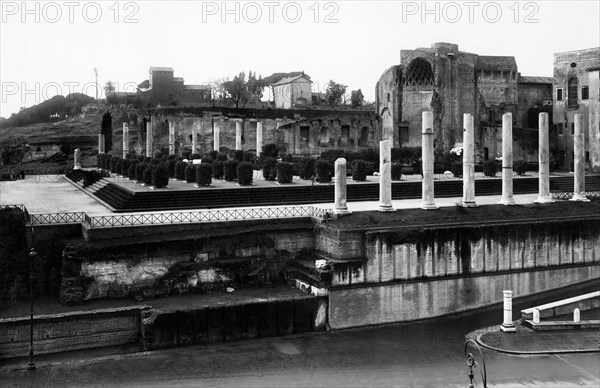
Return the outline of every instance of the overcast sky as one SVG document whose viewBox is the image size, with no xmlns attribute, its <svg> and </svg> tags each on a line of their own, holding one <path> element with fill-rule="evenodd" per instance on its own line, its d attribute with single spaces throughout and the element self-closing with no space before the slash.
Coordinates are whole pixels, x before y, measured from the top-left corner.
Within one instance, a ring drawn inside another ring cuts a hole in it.
<svg viewBox="0 0 600 388">
<path fill-rule="evenodd" d="M 28 1 L 25 9 L 20 1 L 2 1 L 2 21 L 0 35 L 0 78 L 2 82 L 1 116 L 8 117 L 22 106 L 30 106 L 58 94 L 65 95 L 72 91 L 94 95 L 94 68 L 98 69 L 100 85 L 109 80 L 117 83 L 120 91 L 133 90 L 133 86 L 148 78 L 149 66 L 166 66 L 175 68 L 175 76 L 183 77 L 186 84 L 200 84 L 252 70 L 265 77 L 273 73 L 304 70 L 315 83 L 315 89 L 322 89 L 329 79 L 348 85 L 348 91 L 361 88 L 367 100 L 373 100 L 375 83 L 386 68 L 399 63 L 399 50 L 431 46 L 435 41 L 457 43 L 460 50 L 485 55 L 514 55 L 521 75 L 552 76 L 553 53 L 600 46 L 599 1 L 426 1 L 313 1 L 204 2 L 200 1 L 62 1 L 48 2 Z"/>
</svg>

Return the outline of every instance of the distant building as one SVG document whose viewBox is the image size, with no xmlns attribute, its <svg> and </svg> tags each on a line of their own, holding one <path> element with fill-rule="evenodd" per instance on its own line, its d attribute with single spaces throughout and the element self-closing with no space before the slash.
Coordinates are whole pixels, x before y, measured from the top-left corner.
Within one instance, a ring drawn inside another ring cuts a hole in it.
<svg viewBox="0 0 600 388">
<path fill-rule="evenodd" d="M 138 90 L 141 96 L 143 102 L 146 107 L 159 106 L 182 106 L 207 104 L 211 102 L 211 89 L 209 85 L 185 85 L 183 77 L 174 77 L 174 72 L 173 68 L 167 67 L 151 67 L 149 70 L 149 79 L 144 81 L 138 85 Z"/>
<path fill-rule="evenodd" d="M 312 82 L 309 76 L 301 72 L 300 74 L 296 73 L 290 73 L 295 75 L 288 76 L 284 73 L 278 73 L 266 78 L 266 84 L 272 88 L 275 108 L 285 109 L 289 109 L 297 107 L 311 105 L 313 102 L 311 88 Z M 284 75 L 284 76 L 278 78 L 277 74 Z"/>
<path fill-rule="evenodd" d="M 553 117 L 554 128 L 558 136 L 558 157 L 560 166 L 572 170 L 574 156 L 573 151 L 574 115 L 579 113 L 584 115 L 584 127 L 586 147 L 586 162 L 595 172 L 600 172 L 600 136 L 598 127 L 599 95 L 600 48 L 592 48 L 558 53 L 554 54 L 554 73 L 553 90 L 554 94 Z"/>
<path fill-rule="evenodd" d="M 476 128 L 476 158 L 480 161 L 494 158 L 501 150 L 501 122 L 503 113 L 512 112 L 516 138 L 530 139 L 523 142 L 516 141 L 515 154 L 524 159 L 533 160 L 537 159 L 537 144 L 525 132 L 529 129 L 537 130 L 537 126 L 530 128 L 528 117 L 530 108 L 546 106 L 550 111 L 551 79 L 546 77 L 520 77 L 514 56 L 486 56 L 460 51 L 458 45 L 450 43 L 435 43 L 429 48 L 419 48 L 412 50 L 400 50 L 400 64 L 391 67 L 384 72 L 376 86 L 376 112 L 380 118 L 385 111 L 389 125 L 382 125 L 391 132 L 381 136 L 393 139 L 394 146 L 421 146 L 421 123 L 423 111 L 434 111 L 434 144 L 436 149 L 448 151 L 462 142 L 464 112 L 473 114 Z"/>
</svg>

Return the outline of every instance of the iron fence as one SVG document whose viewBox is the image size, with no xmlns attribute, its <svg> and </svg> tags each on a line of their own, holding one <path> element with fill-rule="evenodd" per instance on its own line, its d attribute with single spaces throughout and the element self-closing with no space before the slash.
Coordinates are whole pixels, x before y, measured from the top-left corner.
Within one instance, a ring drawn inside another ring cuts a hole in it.
<svg viewBox="0 0 600 388">
<path fill-rule="evenodd" d="M 179 212 L 140 214 L 112 215 L 104 216 L 85 216 L 85 220 L 91 228 L 156 225 L 191 223 L 252 220 L 263 219 L 296 218 L 308 217 L 321 218 L 326 218 L 332 215 L 332 209 L 326 209 L 316 208 L 312 206 L 300 206 L 296 207 L 289 207 L 246 209 L 197 211 Z"/>
<path fill-rule="evenodd" d="M 62 213 L 57 213 L 35 214 L 30 214 L 30 221 L 32 225 L 64 224 L 73 223 L 80 223 L 84 221 L 87 213 L 81 212 L 64 212 Z"/>
</svg>

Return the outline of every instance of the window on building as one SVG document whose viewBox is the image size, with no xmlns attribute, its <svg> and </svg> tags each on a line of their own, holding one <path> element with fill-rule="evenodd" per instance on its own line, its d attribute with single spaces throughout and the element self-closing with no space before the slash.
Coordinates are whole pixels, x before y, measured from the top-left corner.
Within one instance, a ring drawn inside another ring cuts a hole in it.
<svg viewBox="0 0 600 388">
<path fill-rule="evenodd" d="M 569 79 L 568 84 L 568 106 L 573 107 L 577 106 L 578 92 L 578 81 L 576 77 Z"/>
<path fill-rule="evenodd" d="M 563 135 L 564 127 L 564 123 L 558 123 L 557 125 L 558 135 Z"/>
<path fill-rule="evenodd" d="M 571 135 L 574 135 L 575 130 L 574 123 L 573 121 L 571 124 Z"/>
<path fill-rule="evenodd" d="M 585 161 L 586 163 L 590 161 L 590 155 L 589 151 L 586 151 L 585 154 Z"/>
<path fill-rule="evenodd" d="M 563 101 L 563 89 L 561 88 L 557 88 L 556 91 L 556 100 L 559 101 Z"/>
<path fill-rule="evenodd" d="M 581 91 L 581 99 L 584 100 L 588 100 L 589 98 L 589 87 L 587 86 L 582 86 Z"/>
<path fill-rule="evenodd" d="M 391 98 L 390 93 L 387 93 L 387 102 L 390 102 Z"/>
<path fill-rule="evenodd" d="M 358 146 L 362 147 L 366 147 L 370 144 L 368 144 L 369 136 L 369 129 L 368 127 L 365 127 L 361 128 L 361 133 L 358 142 Z"/>
<path fill-rule="evenodd" d="M 347 125 L 343 125 L 341 128 L 341 135 L 342 141 L 348 141 L 348 140 L 350 136 L 350 127 Z"/>
<path fill-rule="evenodd" d="M 489 148 L 485 147 L 484 150 L 484 159 L 485 161 L 489 160 Z"/>
<path fill-rule="evenodd" d="M 400 126 L 399 131 L 399 140 L 401 144 L 407 144 L 409 141 L 409 127 L 407 126 Z"/>
<path fill-rule="evenodd" d="M 301 126 L 300 129 L 300 144 L 304 146 L 308 146 L 309 144 L 309 133 L 310 127 L 308 126 Z"/>
</svg>

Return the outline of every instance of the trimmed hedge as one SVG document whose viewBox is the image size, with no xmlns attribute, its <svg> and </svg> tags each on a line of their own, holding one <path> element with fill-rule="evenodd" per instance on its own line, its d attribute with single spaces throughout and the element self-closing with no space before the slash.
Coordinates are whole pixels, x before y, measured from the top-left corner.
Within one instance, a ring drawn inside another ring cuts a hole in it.
<svg viewBox="0 0 600 388">
<path fill-rule="evenodd" d="M 314 172 L 315 160 L 309 157 L 303 157 L 297 162 L 296 167 L 296 172 L 301 179 L 308 180 L 312 179 Z"/>
<path fill-rule="evenodd" d="M 528 166 L 527 162 L 526 162 L 522 160 L 517 160 L 519 161 L 515 161 L 513 165 L 513 169 L 517 174 L 521 176 L 525 174 L 527 170 Z"/>
<path fill-rule="evenodd" d="M 144 168 L 143 175 L 143 180 L 145 185 L 152 185 L 152 177 L 154 168 L 156 168 L 156 165 L 150 164 L 149 163 L 145 169 Z"/>
<path fill-rule="evenodd" d="M 177 180 L 184 180 L 185 178 L 185 171 L 187 164 L 186 162 L 180 161 L 176 163 L 175 168 L 175 176 Z"/>
<path fill-rule="evenodd" d="M 185 179 L 187 183 L 194 183 L 196 180 L 196 166 L 190 163 L 185 168 Z"/>
<path fill-rule="evenodd" d="M 152 185 L 156 188 L 164 188 L 168 186 L 169 180 L 168 171 L 168 167 L 166 163 L 161 163 L 153 168 L 152 175 Z"/>
<path fill-rule="evenodd" d="M 201 163 L 206 164 L 211 164 L 213 162 L 213 158 L 212 158 L 209 156 L 205 156 L 201 159 Z"/>
<path fill-rule="evenodd" d="M 266 180 L 270 181 L 274 181 L 276 177 L 276 169 L 277 161 L 275 158 L 271 157 L 266 157 L 268 158 L 264 159 L 263 166 L 263 178 Z"/>
<path fill-rule="evenodd" d="M 138 163 L 140 163 L 136 160 L 132 160 L 129 165 L 127 174 L 129 179 L 131 180 L 135 180 L 136 178 L 136 169 Z"/>
<path fill-rule="evenodd" d="M 323 159 L 318 159 L 315 163 L 315 173 L 317 181 L 321 183 L 327 183 L 332 181 L 333 169 L 333 165 L 330 161 Z"/>
<path fill-rule="evenodd" d="M 229 160 L 224 163 L 224 177 L 226 181 L 231 182 L 237 179 L 237 167 L 239 163 L 237 160 Z"/>
<path fill-rule="evenodd" d="M 367 173 L 367 162 L 361 159 L 357 159 L 352 162 L 352 179 L 355 181 L 366 181 Z"/>
<path fill-rule="evenodd" d="M 223 179 L 224 173 L 224 164 L 226 164 L 222 161 L 217 160 L 212 163 L 212 175 L 214 179 Z"/>
<path fill-rule="evenodd" d="M 251 185 L 253 181 L 253 172 L 254 174 L 253 164 L 248 162 L 242 162 L 237 165 L 237 171 L 238 183 L 241 185 Z"/>
<path fill-rule="evenodd" d="M 452 167 L 451 172 L 452 172 L 454 177 L 458 178 L 462 177 L 463 173 L 463 163 L 461 162 L 454 162 L 453 164 L 452 162 Z"/>
<path fill-rule="evenodd" d="M 242 150 L 234 150 L 233 155 L 233 160 L 240 162 L 244 161 L 244 151 Z"/>
<path fill-rule="evenodd" d="M 216 160 L 225 162 L 226 161 L 228 160 L 227 154 L 220 152 L 216 154 Z"/>
<path fill-rule="evenodd" d="M 168 159 L 167 163 L 167 167 L 168 173 L 169 178 L 175 178 L 175 167 L 177 163 L 178 162 L 174 159 Z M 172 155 L 170 156 L 175 156 L 173 155 Z"/>
<path fill-rule="evenodd" d="M 244 152 L 243 156 L 243 160 L 246 162 L 254 163 L 256 159 L 256 155 L 254 153 L 250 152 Z"/>
<path fill-rule="evenodd" d="M 495 177 L 497 172 L 498 172 L 498 165 L 496 161 L 494 160 L 489 160 L 484 163 L 483 168 L 484 175 L 490 177 Z"/>
<path fill-rule="evenodd" d="M 277 179 L 280 184 L 287 184 L 292 183 L 294 174 L 294 167 L 292 163 L 286 162 L 282 162 L 277 164 L 276 170 L 277 172 Z"/>
<path fill-rule="evenodd" d="M 142 183 L 144 180 L 144 172 L 148 165 L 147 163 L 143 162 L 139 162 L 136 166 L 135 175 L 135 179 L 140 183 Z"/>
<path fill-rule="evenodd" d="M 402 163 L 392 163 L 391 168 L 391 179 L 394 180 L 401 180 L 402 173 L 403 167 Z"/>
<path fill-rule="evenodd" d="M 128 169 L 131 161 L 128 159 L 122 159 L 121 162 L 121 170 L 120 174 L 124 176 L 124 177 L 128 176 Z"/>
<path fill-rule="evenodd" d="M 193 160 L 197 159 L 201 159 L 203 157 L 200 154 L 196 153 L 192 153 L 190 157 Z"/>
<path fill-rule="evenodd" d="M 212 171 L 213 173 L 212 165 L 208 163 L 202 163 L 196 167 L 196 184 L 199 186 L 207 186 L 211 185 L 212 181 Z"/>
</svg>

